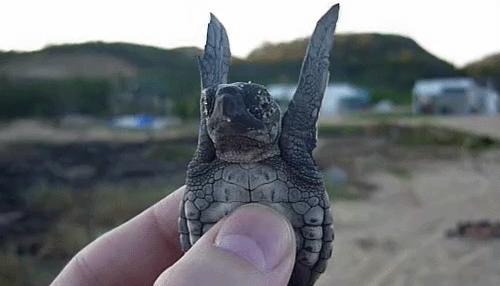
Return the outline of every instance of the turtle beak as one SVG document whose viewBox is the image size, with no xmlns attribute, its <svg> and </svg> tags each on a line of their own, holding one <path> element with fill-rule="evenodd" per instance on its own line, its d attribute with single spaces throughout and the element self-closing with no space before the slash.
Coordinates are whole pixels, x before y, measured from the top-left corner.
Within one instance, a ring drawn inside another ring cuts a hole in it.
<svg viewBox="0 0 500 286">
<path fill-rule="evenodd" d="M 241 133 L 258 129 L 263 129 L 264 127 L 263 123 L 252 115 L 248 111 L 241 95 L 239 94 L 224 93 L 217 96 L 212 116 L 214 120 L 218 122 L 221 126 L 223 128 L 233 132 Z"/>
</svg>

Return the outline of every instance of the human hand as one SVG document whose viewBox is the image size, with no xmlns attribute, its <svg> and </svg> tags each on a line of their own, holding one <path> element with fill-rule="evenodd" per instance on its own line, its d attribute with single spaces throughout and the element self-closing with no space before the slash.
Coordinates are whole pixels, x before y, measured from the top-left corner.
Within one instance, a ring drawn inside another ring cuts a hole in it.
<svg viewBox="0 0 500 286">
<path fill-rule="evenodd" d="M 198 285 L 210 286 L 249 285 L 254 286 L 267 285 L 286 286 L 293 268 L 295 256 L 295 242 L 292 228 L 286 219 L 268 207 L 252 204 L 241 207 L 212 227 L 206 234 L 202 236 L 190 250 L 183 255 L 179 242 L 177 223 L 179 212 L 179 206 L 184 191 L 184 186 L 129 221 L 103 235 L 81 250 L 66 266 L 50 286 L 125 285 L 129 286 L 142 285 L 169 286 Z"/>
</svg>

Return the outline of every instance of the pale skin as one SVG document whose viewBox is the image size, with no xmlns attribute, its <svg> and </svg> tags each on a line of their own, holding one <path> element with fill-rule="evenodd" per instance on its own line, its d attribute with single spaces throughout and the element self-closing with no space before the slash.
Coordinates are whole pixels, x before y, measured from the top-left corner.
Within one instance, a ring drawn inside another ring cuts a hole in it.
<svg viewBox="0 0 500 286">
<path fill-rule="evenodd" d="M 271 209 L 263 206 L 252 204 L 241 207 L 212 227 L 184 256 L 179 243 L 178 225 L 179 206 L 185 187 L 181 188 L 132 219 L 98 238 L 75 255 L 51 284 L 53 286 L 71 285 L 75 286 L 106 285 L 135 286 L 144 285 L 167 286 L 198 285 L 211 286 L 240 285 L 265 286 L 270 285 L 283 286 L 287 285 L 294 263 L 296 247 L 292 228 L 286 219 Z"/>
</svg>

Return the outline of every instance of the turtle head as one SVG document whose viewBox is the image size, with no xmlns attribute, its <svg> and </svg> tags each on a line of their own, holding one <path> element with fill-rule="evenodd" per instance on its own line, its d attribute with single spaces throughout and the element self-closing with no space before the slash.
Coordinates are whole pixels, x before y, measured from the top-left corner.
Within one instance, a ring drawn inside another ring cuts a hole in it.
<svg viewBox="0 0 500 286">
<path fill-rule="evenodd" d="M 233 162 L 256 162 L 275 155 L 279 154 L 278 141 L 281 123 L 281 114 L 279 106 L 271 97 L 265 87 L 258 84 L 237 82 L 229 84 L 222 84 L 204 89 L 202 93 L 202 111 L 206 119 L 209 137 L 214 143 L 217 155 L 222 160 Z"/>
</svg>

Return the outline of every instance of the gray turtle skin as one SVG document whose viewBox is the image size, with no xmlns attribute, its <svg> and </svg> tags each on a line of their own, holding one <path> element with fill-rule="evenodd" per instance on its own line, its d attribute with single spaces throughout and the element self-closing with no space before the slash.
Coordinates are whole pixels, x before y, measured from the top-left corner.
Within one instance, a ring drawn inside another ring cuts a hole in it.
<svg viewBox="0 0 500 286">
<path fill-rule="evenodd" d="M 288 218 L 295 231 L 297 251 L 296 261 L 289 285 L 298 286 L 313 285 L 321 273 L 325 271 L 328 259 L 332 256 L 332 243 L 334 238 L 330 204 L 321 176 L 312 155 L 317 139 L 316 125 L 323 95 L 328 81 L 329 53 L 332 47 L 339 6 L 335 5 L 320 19 L 312 36 L 305 56 L 297 89 L 283 117 L 279 107 L 271 97 L 264 86 L 253 83 L 227 83 L 231 55 L 225 28 L 212 14 L 204 54 L 199 60 L 202 90 L 200 105 L 201 117 L 197 151 L 188 167 L 185 192 L 180 209 L 179 227 L 181 247 L 186 251 L 217 222 L 240 206 L 250 203 L 260 203 L 273 208 Z"/>
</svg>

